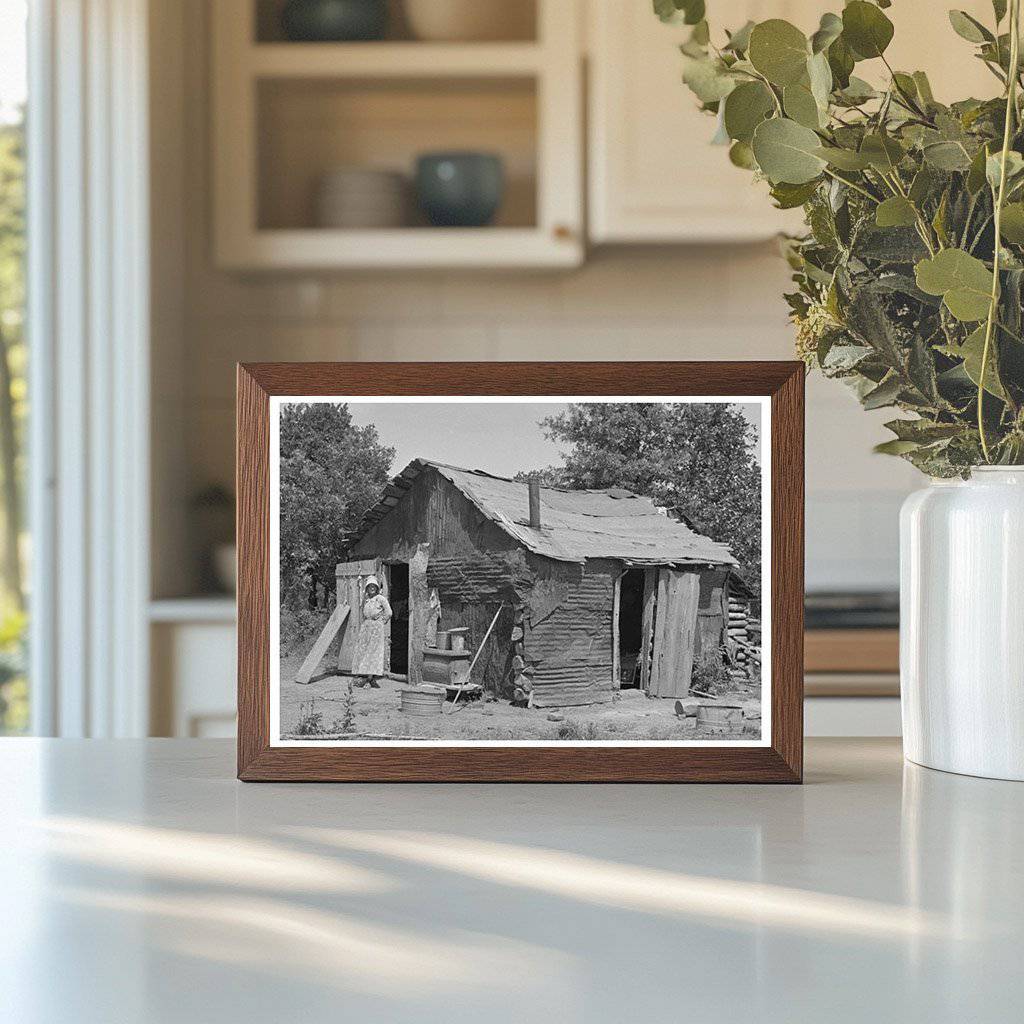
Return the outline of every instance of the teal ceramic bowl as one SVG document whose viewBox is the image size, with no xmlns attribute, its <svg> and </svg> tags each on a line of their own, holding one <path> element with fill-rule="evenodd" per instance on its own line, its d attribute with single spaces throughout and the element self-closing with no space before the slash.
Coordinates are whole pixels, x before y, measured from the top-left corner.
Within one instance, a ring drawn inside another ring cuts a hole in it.
<svg viewBox="0 0 1024 1024">
<path fill-rule="evenodd" d="M 491 223 L 503 198 L 505 182 L 503 160 L 495 154 L 476 152 L 439 152 L 421 155 L 417 162 L 415 182 L 419 204 L 432 224 L 441 227 L 480 227 Z"/>
<path fill-rule="evenodd" d="M 387 26 L 387 0 L 288 0 L 281 12 L 281 22 L 285 37 L 292 41 L 313 42 L 364 41 L 378 40 L 384 36 Z"/>
</svg>

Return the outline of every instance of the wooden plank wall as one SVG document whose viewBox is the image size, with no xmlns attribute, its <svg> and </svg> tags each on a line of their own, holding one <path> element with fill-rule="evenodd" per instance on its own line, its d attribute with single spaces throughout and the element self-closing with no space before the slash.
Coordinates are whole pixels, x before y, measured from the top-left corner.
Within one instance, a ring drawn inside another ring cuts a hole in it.
<svg viewBox="0 0 1024 1024">
<path fill-rule="evenodd" d="M 700 582 L 698 574 L 664 568 L 659 571 L 657 606 L 651 679 L 649 691 L 655 697 L 680 697 L 688 695 L 694 659 Z"/>
</svg>

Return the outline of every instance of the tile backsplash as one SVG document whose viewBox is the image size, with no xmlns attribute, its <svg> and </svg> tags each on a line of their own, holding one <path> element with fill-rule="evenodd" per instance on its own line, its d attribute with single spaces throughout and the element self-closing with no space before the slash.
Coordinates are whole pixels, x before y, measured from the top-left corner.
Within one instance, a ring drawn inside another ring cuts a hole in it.
<svg viewBox="0 0 1024 1024">
<path fill-rule="evenodd" d="M 755 248 L 649 249 L 599 254 L 578 271 L 545 275 L 502 273 L 381 273 L 303 278 L 233 277 L 208 268 L 190 273 L 185 362 L 191 369 L 185 395 L 188 490 L 213 482 L 230 483 L 233 473 L 234 362 L 241 360 L 576 359 L 727 359 L 792 358 L 792 333 L 780 295 L 786 285 L 786 268 L 769 245 Z M 866 415 L 841 385 L 811 377 L 808 382 L 807 447 L 808 587 L 824 589 L 893 587 L 897 580 L 897 511 L 914 482 L 914 472 L 897 461 L 871 454 L 871 445 L 884 438 L 884 413 Z"/>
</svg>

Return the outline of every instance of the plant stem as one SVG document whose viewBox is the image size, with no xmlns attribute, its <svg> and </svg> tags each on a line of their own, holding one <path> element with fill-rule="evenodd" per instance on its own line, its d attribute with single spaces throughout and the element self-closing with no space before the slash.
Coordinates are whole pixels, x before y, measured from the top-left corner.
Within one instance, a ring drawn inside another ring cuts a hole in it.
<svg viewBox="0 0 1024 1024">
<path fill-rule="evenodd" d="M 774 103 L 777 115 L 780 117 L 784 117 L 784 111 L 780 100 L 773 87 L 766 77 L 755 71 L 754 74 L 756 78 L 762 82 L 768 90 Z"/>
<path fill-rule="evenodd" d="M 1009 14 L 1010 54 L 1010 71 L 1007 84 L 1006 107 L 998 189 L 995 199 L 994 214 L 994 245 L 992 287 L 978 382 L 978 426 L 983 455 L 987 464 L 992 462 L 984 421 L 984 406 L 985 384 L 992 339 L 998 309 L 1001 244 L 1001 217 L 1006 189 L 1007 164 L 1016 109 L 1016 90 L 1018 82 L 1019 50 L 1019 26 L 1020 0 L 1011 0 Z"/>
<path fill-rule="evenodd" d="M 837 181 L 853 189 L 863 195 L 877 205 L 879 200 L 876 196 L 854 182 L 850 181 L 835 174 L 826 167 L 823 169 L 823 173 Z"/>
<path fill-rule="evenodd" d="M 895 72 L 883 54 L 879 54 L 883 63 L 889 72 L 891 88 L 894 88 L 904 102 L 906 106 L 920 117 L 927 119 L 927 114 L 919 105 L 913 97 L 906 93 L 896 80 Z M 931 122 L 926 120 L 925 123 L 930 126 Z"/>
<path fill-rule="evenodd" d="M 987 228 L 992 219 L 992 215 L 990 214 L 985 216 L 973 240 L 967 250 L 972 253 L 980 241 L 982 236 Z"/>
</svg>

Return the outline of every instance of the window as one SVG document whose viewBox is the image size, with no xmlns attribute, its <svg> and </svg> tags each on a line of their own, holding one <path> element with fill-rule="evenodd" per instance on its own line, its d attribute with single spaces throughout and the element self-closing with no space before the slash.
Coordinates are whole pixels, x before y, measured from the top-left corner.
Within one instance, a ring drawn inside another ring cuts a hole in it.
<svg viewBox="0 0 1024 1024">
<path fill-rule="evenodd" d="M 25 472 L 24 443 L 27 411 L 25 321 L 25 194 L 26 26 L 27 4 L 22 0 L 4 0 L 0 5 L 0 735 L 26 732 L 29 725 L 29 691 L 26 664 L 27 623 L 25 582 L 28 539 L 25 521 Z"/>
</svg>

